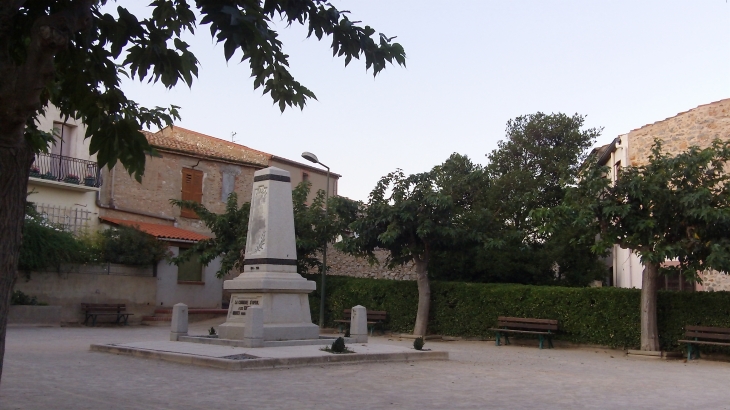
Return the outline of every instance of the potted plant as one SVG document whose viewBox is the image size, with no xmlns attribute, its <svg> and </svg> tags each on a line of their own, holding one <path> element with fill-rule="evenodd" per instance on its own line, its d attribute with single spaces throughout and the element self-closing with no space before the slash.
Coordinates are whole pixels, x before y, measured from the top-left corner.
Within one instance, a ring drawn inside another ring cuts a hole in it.
<svg viewBox="0 0 730 410">
<path fill-rule="evenodd" d="M 36 166 L 32 166 L 30 169 L 30 177 L 40 178 L 41 174 L 40 173 L 40 169 Z"/>
<path fill-rule="evenodd" d="M 41 176 L 42 179 L 51 180 L 55 180 L 56 178 L 54 174 L 50 171 L 49 171 L 42 175 Z"/>
<path fill-rule="evenodd" d="M 94 176 L 89 174 L 84 179 L 84 183 L 86 186 L 93 187 L 95 184 L 96 180 Z"/>
<path fill-rule="evenodd" d="M 63 181 L 67 183 L 74 184 L 79 184 L 80 180 L 78 176 L 74 174 L 69 174 L 71 173 L 67 174 Z"/>
</svg>

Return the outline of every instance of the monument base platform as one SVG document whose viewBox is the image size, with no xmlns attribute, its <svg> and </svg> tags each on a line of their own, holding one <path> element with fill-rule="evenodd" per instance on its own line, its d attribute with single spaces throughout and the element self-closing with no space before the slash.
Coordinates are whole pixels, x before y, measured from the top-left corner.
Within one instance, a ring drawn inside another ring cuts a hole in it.
<svg viewBox="0 0 730 410">
<path fill-rule="evenodd" d="M 289 323 L 287 324 L 264 324 L 263 333 L 263 341 L 279 341 L 296 340 L 319 339 L 319 327 L 311 323 Z M 227 322 L 220 325 L 217 329 L 218 334 L 221 339 L 243 340 L 245 324 L 238 322 Z"/>
<path fill-rule="evenodd" d="M 317 285 L 312 281 L 308 281 L 296 273 L 288 272 L 245 272 L 235 279 L 224 282 L 224 289 L 232 292 L 226 322 L 218 327 L 218 334 L 222 339 L 243 340 L 246 323 L 246 311 L 251 307 L 260 307 L 263 312 L 263 341 L 277 341 L 319 339 L 319 327 L 312 323 L 308 297 L 308 293 L 314 290 Z"/>
</svg>

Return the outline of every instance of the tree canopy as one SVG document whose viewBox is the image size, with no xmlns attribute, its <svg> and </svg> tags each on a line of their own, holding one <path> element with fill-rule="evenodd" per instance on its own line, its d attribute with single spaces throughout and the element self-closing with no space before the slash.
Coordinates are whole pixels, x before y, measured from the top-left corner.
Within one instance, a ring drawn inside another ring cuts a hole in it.
<svg viewBox="0 0 730 410">
<path fill-rule="evenodd" d="M 416 267 L 419 297 L 414 335 L 426 335 L 430 303 L 430 288 L 428 274 L 428 265 L 434 253 L 454 248 L 476 232 L 467 227 L 469 219 L 464 211 L 469 209 L 472 194 L 468 187 L 473 178 L 476 167 L 465 157 L 454 154 L 445 163 L 429 172 L 406 176 L 400 169 L 381 178 L 371 193 L 368 202 L 361 207 L 358 218 L 349 226 L 353 234 L 340 245 L 341 249 L 352 254 L 367 257 L 371 263 L 376 263 L 375 249 L 383 249 L 388 252 L 386 263 L 390 268 L 412 262 Z"/>
<path fill-rule="evenodd" d="M 349 19 L 349 14 L 322 0 L 261 0 L 239 1 L 200 0 L 151 0 L 148 16 L 135 15 L 119 3 L 116 17 L 101 10 L 108 0 L 9 0 L 0 2 L 0 157 L 0 234 L 4 240 L 0 242 L 0 373 L 2 368 L 9 295 L 16 278 L 28 176 L 35 153 L 46 150 L 52 137 L 48 130 L 39 130 L 36 120 L 51 103 L 58 108 L 62 116 L 76 118 L 84 123 L 91 153 L 96 155 L 99 166 L 114 166 L 118 161 L 139 181 L 144 173 L 145 154 L 154 151 L 140 129 L 171 125 L 179 116 L 176 106 L 147 108 L 128 98 L 120 86 L 122 78 L 129 77 L 142 81 L 159 82 L 169 89 L 181 83 L 190 86 L 197 75 L 199 62 L 183 38 L 184 33 L 192 33 L 201 26 L 207 26 L 216 42 L 223 44 L 223 57 L 228 61 L 236 56 L 249 65 L 254 87 L 269 95 L 282 111 L 287 107 L 303 107 L 315 94 L 291 76 L 287 57 L 271 20 L 280 19 L 288 24 L 307 25 L 309 37 L 330 38 L 333 55 L 342 57 L 346 66 L 354 59 L 362 59 L 375 76 L 389 63 L 405 65 L 405 53 L 401 45 L 371 27 Z"/>
<path fill-rule="evenodd" d="M 587 245 L 570 241 L 580 227 L 565 226 L 548 234 L 542 228 L 546 221 L 531 214 L 538 209 L 555 207 L 561 204 L 569 187 L 575 184 L 579 167 L 585 158 L 587 151 L 600 133 L 600 129 L 584 127 L 585 117 L 577 114 L 570 116 L 561 113 L 549 114 L 538 112 L 507 121 L 506 139 L 498 143 L 498 147 L 487 155 L 489 161 L 482 170 L 475 170 L 464 186 L 473 202 L 466 213 L 470 219 L 469 227 L 478 232 L 477 240 L 445 253 L 437 253 L 432 262 L 432 274 L 437 279 L 536 284 L 584 285 L 605 275 L 605 270 Z M 459 187 L 460 183 L 451 183 L 443 186 Z"/>
<path fill-rule="evenodd" d="M 657 278 L 660 273 L 682 274 L 693 280 L 701 281 L 700 272 L 710 269 L 728 272 L 730 268 L 730 176 L 727 169 L 727 162 L 730 157 L 730 142 L 715 141 L 709 148 L 692 147 L 676 156 L 661 152 L 661 142 L 656 140 L 646 165 L 622 168 L 613 184 L 606 176 L 610 169 L 594 165 L 586 169 L 575 189 L 571 190 L 564 205 L 553 210 L 565 220 L 584 230 L 583 242 L 592 244 L 594 250 L 600 252 L 615 244 L 636 252 L 645 266 L 642 278 L 641 350 L 658 350 L 660 346 L 656 320 L 656 308 Z M 675 267 L 662 264 L 669 260 L 679 262 Z"/>
</svg>

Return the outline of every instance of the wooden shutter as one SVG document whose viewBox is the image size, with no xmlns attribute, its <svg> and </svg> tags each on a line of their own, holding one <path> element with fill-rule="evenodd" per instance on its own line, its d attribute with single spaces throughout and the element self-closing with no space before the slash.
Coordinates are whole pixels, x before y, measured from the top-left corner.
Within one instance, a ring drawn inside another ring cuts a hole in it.
<svg viewBox="0 0 730 410">
<path fill-rule="evenodd" d="M 202 188 L 203 172 L 194 169 L 182 168 L 182 184 L 181 199 L 202 203 Z M 181 216 L 189 218 L 198 218 L 194 211 L 188 208 L 181 208 Z"/>
</svg>

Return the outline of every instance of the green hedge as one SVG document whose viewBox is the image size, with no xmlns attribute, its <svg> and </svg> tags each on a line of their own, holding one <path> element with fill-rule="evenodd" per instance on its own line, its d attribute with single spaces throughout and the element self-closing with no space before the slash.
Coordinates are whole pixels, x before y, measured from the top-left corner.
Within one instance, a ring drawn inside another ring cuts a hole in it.
<svg viewBox="0 0 730 410">
<path fill-rule="evenodd" d="M 581 288 L 448 282 L 431 282 L 432 299 L 429 326 L 429 333 L 456 336 L 491 336 L 488 328 L 495 326 L 497 316 L 508 316 L 559 319 L 560 332 L 556 339 L 574 342 L 624 348 L 638 348 L 640 343 L 640 290 L 615 288 Z M 359 304 L 371 310 L 385 310 L 389 313 L 386 328 L 396 332 L 411 332 L 415 321 L 418 294 L 415 282 L 396 281 L 327 276 L 326 320 L 329 325 L 333 324 L 332 320 L 340 318 L 343 310 Z M 661 291 L 659 295 L 658 306 L 659 318 L 658 322 L 662 348 L 666 350 L 679 350 L 677 340 L 683 337 L 683 329 L 686 324 L 730 327 L 730 292 L 679 292 Z M 320 276 L 307 274 L 308 279 L 316 281 L 318 290 L 309 295 L 313 319 L 319 317 L 319 292 Z"/>
</svg>

